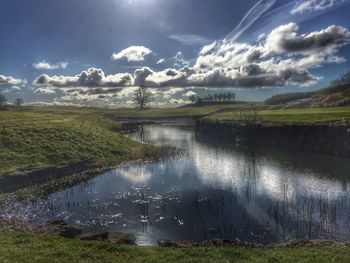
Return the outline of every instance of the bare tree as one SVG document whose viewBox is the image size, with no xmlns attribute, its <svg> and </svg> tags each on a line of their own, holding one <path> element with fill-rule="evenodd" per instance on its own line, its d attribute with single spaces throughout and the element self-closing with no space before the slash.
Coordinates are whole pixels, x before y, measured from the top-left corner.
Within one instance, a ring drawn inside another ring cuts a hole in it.
<svg viewBox="0 0 350 263">
<path fill-rule="evenodd" d="M 193 103 L 195 103 L 197 99 L 195 95 L 191 95 L 189 98 L 189 100 Z"/>
<path fill-rule="evenodd" d="M 6 109 L 7 98 L 2 94 L 0 94 L 0 110 L 2 110 Z"/>
<path fill-rule="evenodd" d="M 141 111 L 143 111 L 147 105 L 148 104 L 153 100 L 153 96 L 149 88 L 145 87 L 139 87 L 135 92 L 135 96 L 134 101 Z"/>
<path fill-rule="evenodd" d="M 16 100 L 15 98 L 14 105 L 19 108 L 23 105 L 24 102 L 23 99 L 19 98 L 17 98 Z"/>
</svg>

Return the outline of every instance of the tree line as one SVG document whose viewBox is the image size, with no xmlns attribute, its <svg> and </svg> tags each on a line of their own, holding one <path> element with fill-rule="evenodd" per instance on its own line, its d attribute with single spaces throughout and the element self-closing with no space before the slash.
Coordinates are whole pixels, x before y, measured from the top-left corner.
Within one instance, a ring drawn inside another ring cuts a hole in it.
<svg viewBox="0 0 350 263">
<path fill-rule="evenodd" d="M 236 97 L 235 93 L 229 92 L 225 93 L 219 93 L 211 94 L 204 96 L 197 96 L 193 95 L 189 97 L 189 100 L 193 103 L 199 103 L 197 104 L 204 103 L 217 103 L 224 102 L 226 103 L 235 101 Z"/>
<path fill-rule="evenodd" d="M 0 110 L 5 110 L 7 107 L 7 103 L 8 101 L 5 95 L 1 94 L 0 95 Z M 22 106 L 24 102 L 23 99 L 19 98 L 18 98 L 14 100 L 13 105 L 17 107 L 21 107 Z"/>
</svg>

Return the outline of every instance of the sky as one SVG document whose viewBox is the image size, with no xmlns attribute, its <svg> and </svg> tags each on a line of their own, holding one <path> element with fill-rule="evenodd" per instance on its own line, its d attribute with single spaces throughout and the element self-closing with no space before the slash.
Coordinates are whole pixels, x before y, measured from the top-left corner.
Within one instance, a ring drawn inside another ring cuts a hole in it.
<svg viewBox="0 0 350 263">
<path fill-rule="evenodd" d="M 188 102 L 191 95 L 202 96 L 218 92 L 235 92 L 238 100 L 248 100 L 261 101 L 273 95 L 288 92 L 312 91 L 324 87 L 341 74 L 350 70 L 350 17 L 350 0 L 133 0 L 2 0 L 0 12 L 0 93 L 4 94 L 10 102 L 19 97 L 29 104 L 42 105 L 63 105 L 117 107 L 133 107 L 133 92 L 140 86 L 149 87 L 154 95 L 153 107 L 177 106 Z"/>
</svg>

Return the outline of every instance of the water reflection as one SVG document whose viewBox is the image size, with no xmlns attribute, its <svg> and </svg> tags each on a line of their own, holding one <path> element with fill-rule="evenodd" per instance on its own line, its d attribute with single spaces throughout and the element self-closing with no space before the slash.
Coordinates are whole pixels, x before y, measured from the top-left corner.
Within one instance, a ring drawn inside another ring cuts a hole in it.
<svg viewBox="0 0 350 263">
<path fill-rule="evenodd" d="M 210 140 L 194 134 L 192 129 L 179 127 L 146 125 L 130 137 L 158 145 L 170 145 L 180 147 L 186 150 L 185 155 L 175 159 L 155 163 L 133 164 L 123 167 L 102 175 L 89 182 L 32 202 L 9 204 L 2 213 L 7 217 L 21 216 L 30 221 L 37 222 L 60 217 L 80 226 L 86 231 L 99 231 L 104 230 L 130 232 L 135 234 L 139 244 L 154 245 L 159 238 L 202 240 L 212 238 L 238 238 L 245 241 L 267 243 L 280 241 L 293 238 L 322 238 L 342 240 L 350 240 L 350 207 L 347 172 L 350 168 L 349 160 L 345 159 L 283 151 L 266 149 L 260 150 L 242 148 L 227 142 Z"/>
</svg>

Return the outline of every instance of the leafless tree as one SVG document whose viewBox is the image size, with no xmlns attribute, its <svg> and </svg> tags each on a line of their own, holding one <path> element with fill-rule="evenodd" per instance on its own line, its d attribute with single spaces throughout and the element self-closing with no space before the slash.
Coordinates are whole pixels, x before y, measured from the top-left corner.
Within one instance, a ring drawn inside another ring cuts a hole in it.
<svg viewBox="0 0 350 263">
<path fill-rule="evenodd" d="M 0 94 L 0 110 L 2 110 L 6 109 L 6 107 L 7 99 L 4 95 Z"/>
<path fill-rule="evenodd" d="M 145 87 L 139 87 L 135 92 L 135 96 L 134 101 L 141 111 L 143 111 L 147 105 L 148 104 L 153 100 L 153 96 L 149 88 Z"/>
<path fill-rule="evenodd" d="M 19 98 L 17 98 L 16 100 L 15 98 L 14 105 L 19 108 L 23 105 L 24 102 L 23 99 Z"/>
</svg>

